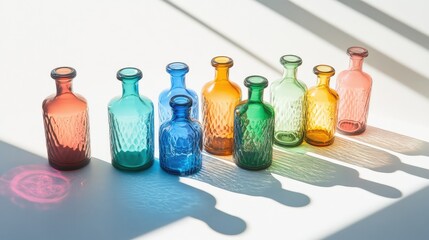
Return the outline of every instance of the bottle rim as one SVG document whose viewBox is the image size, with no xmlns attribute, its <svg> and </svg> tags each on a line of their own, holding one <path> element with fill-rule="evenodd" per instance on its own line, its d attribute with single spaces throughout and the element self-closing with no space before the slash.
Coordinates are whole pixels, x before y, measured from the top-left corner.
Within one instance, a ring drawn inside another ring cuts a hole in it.
<svg viewBox="0 0 429 240">
<path fill-rule="evenodd" d="M 185 95 L 176 95 L 171 98 L 169 103 L 172 108 L 173 106 L 173 108 L 177 106 L 186 107 L 191 107 L 193 103 L 192 99 L 189 96 Z"/>
<path fill-rule="evenodd" d="M 133 67 L 126 67 L 119 70 L 118 69 L 117 75 L 117 79 L 121 81 L 126 80 L 132 79 L 136 79 L 138 80 L 142 78 L 142 73 L 140 69 Z"/>
<path fill-rule="evenodd" d="M 212 57 L 211 63 L 213 67 L 223 66 L 228 67 L 232 67 L 233 65 L 233 59 L 227 56 L 217 56 L 213 58 Z"/>
<path fill-rule="evenodd" d="M 53 79 L 70 78 L 75 78 L 76 76 L 76 71 L 75 69 L 71 67 L 64 66 L 62 67 L 58 67 L 52 70 L 50 75 Z"/>
<path fill-rule="evenodd" d="M 319 75 L 326 75 L 333 76 L 335 74 L 335 70 L 332 66 L 324 64 L 319 64 L 321 65 L 316 65 L 313 69 L 314 74 Z"/>
<path fill-rule="evenodd" d="M 244 85 L 247 87 L 259 87 L 266 88 L 268 85 L 268 81 L 265 77 L 258 75 L 252 75 L 247 77 L 246 77 L 244 81 Z"/>
<path fill-rule="evenodd" d="M 166 67 L 166 71 L 169 73 L 175 72 L 177 71 L 186 73 L 189 72 L 189 67 L 186 63 L 180 62 L 170 62 Z"/>
<path fill-rule="evenodd" d="M 289 64 L 293 64 L 299 66 L 302 64 L 302 60 L 299 56 L 291 54 L 286 54 L 288 55 L 283 55 L 280 59 L 280 63 L 283 65 Z"/>
<path fill-rule="evenodd" d="M 369 54 L 367 49 L 363 47 L 357 46 L 352 46 L 347 49 L 347 54 L 350 56 L 359 56 L 363 58 L 367 57 Z"/>
</svg>

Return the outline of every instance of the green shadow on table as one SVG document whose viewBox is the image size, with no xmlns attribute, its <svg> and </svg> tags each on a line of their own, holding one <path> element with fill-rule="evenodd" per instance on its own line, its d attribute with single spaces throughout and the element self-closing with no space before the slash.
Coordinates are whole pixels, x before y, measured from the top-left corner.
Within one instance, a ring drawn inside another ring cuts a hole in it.
<svg viewBox="0 0 429 240">
<path fill-rule="evenodd" d="M 429 179 L 429 170 L 424 168 L 419 167 L 408 164 L 402 162 L 399 157 L 388 152 L 350 140 L 344 138 L 340 136 L 336 136 L 333 144 L 325 147 L 317 147 L 304 143 L 298 147 L 291 150 L 302 153 L 312 153 L 335 160 L 372 170 L 377 172 L 388 173 L 392 173 L 396 171 L 402 171 L 412 175 L 427 179 Z"/>
<path fill-rule="evenodd" d="M 398 189 L 379 183 L 360 178 L 358 171 L 354 169 L 350 168 L 308 155 L 304 153 L 294 152 L 290 151 L 290 149 L 282 148 L 275 146 L 273 153 L 273 163 L 269 170 L 272 173 L 306 183 L 316 186 L 323 187 L 341 186 L 361 188 L 362 189 L 377 195 L 388 198 L 398 198 L 402 196 L 402 194 Z"/>
<path fill-rule="evenodd" d="M 216 199 L 208 193 L 180 182 L 179 177 L 170 175 L 160 170 L 158 161 L 149 169 L 142 172 L 123 172 L 115 169 L 108 162 L 93 158 L 88 166 L 78 170 L 61 172 L 54 169 L 49 166 L 46 159 L 0 141 L 0 158 L 2 162 L 0 166 L 0 239 L 128 239 L 137 237 L 187 217 L 191 217 L 203 221 L 216 232 L 227 235 L 234 235 L 242 233 L 246 228 L 245 221 L 220 210 L 216 208 Z"/>
<path fill-rule="evenodd" d="M 203 167 L 201 171 L 188 177 L 228 191 L 252 196 L 256 196 L 268 198 L 286 206 L 293 207 L 302 207 L 308 205 L 310 202 L 310 198 L 304 194 L 289 190 L 283 188 L 281 183 L 274 177 L 272 175 L 269 170 L 253 171 L 249 171 L 239 168 L 234 164 L 232 163 L 231 156 L 222 157 L 205 154 L 203 156 Z"/>
</svg>

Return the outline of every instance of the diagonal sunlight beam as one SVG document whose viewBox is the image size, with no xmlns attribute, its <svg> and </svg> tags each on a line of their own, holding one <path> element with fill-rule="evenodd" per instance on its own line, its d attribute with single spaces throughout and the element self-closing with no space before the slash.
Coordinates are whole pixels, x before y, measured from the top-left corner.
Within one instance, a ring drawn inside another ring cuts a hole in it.
<svg viewBox="0 0 429 240">
<path fill-rule="evenodd" d="M 429 36 L 410 26 L 398 20 L 370 5 L 362 1 L 348 0 L 337 0 L 337 1 L 374 20 L 396 32 L 402 36 L 429 50 Z"/>
<path fill-rule="evenodd" d="M 366 62 L 375 68 L 406 86 L 422 96 L 429 99 L 429 79 L 386 55 L 369 45 L 346 33 L 340 29 L 332 25 L 295 4 L 289 1 L 279 0 L 255 0 L 286 18 L 304 28 L 342 50 L 346 49 L 352 45 L 358 45 L 365 46 L 371 51 L 371 57 L 365 60 Z"/>
<path fill-rule="evenodd" d="M 222 33 L 206 23 L 201 20 L 177 5 L 168 0 L 163 0 L 163 2 L 164 2 L 173 8 L 182 13 L 193 20 L 201 25 L 219 36 L 228 42 L 258 61 L 270 69 L 278 73 L 282 74 L 282 71 L 279 70 L 268 62 L 248 49 L 243 46 L 239 43 Z"/>
</svg>

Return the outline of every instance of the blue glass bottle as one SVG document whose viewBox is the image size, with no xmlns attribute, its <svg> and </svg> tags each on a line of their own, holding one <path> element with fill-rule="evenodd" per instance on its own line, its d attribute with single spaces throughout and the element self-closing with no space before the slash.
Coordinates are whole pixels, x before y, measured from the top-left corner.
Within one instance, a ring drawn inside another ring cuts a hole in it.
<svg viewBox="0 0 429 240">
<path fill-rule="evenodd" d="M 138 68 L 127 67 L 118 71 L 117 75 L 117 79 L 122 81 L 122 96 L 114 98 L 109 102 L 108 109 L 112 164 L 116 168 L 124 170 L 142 170 L 148 168 L 153 164 L 154 158 L 154 108 L 151 100 L 143 96 L 139 96 L 138 86 L 138 82 L 142 77 L 142 73 Z"/>
<path fill-rule="evenodd" d="M 171 97 L 178 95 L 186 95 L 192 99 L 191 118 L 198 120 L 199 118 L 198 96 L 196 92 L 192 90 L 186 88 L 185 81 L 185 74 L 189 72 L 189 67 L 185 63 L 179 62 L 174 62 L 167 65 L 166 70 L 171 76 L 171 88 L 163 91 L 161 93 L 159 96 L 159 102 L 158 106 L 159 112 L 159 120 L 160 124 L 164 123 L 165 121 L 170 120 L 172 115 L 172 111 L 170 105 L 169 105 Z"/>
<path fill-rule="evenodd" d="M 170 120 L 165 122 L 160 126 L 159 135 L 159 141 L 160 153 L 159 155 L 160 165 L 162 169 L 169 173 L 177 175 L 189 175 L 199 171 L 202 166 L 202 129 L 200 123 L 195 119 L 190 119 L 190 110 L 193 103 L 192 99 L 185 95 L 177 95 L 172 97 L 169 103 L 173 112 Z"/>
</svg>

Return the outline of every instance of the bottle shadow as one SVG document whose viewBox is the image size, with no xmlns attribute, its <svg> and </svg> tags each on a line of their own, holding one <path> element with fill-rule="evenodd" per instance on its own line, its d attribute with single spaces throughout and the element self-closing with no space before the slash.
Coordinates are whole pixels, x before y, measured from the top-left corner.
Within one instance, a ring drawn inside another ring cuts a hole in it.
<svg viewBox="0 0 429 240">
<path fill-rule="evenodd" d="M 360 188 L 367 191 L 380 196 L 390 198 L 398 198 L 402 196 L 402 193 L 397 189 L 386 185 L 360 178 L 358 171 L 350 168 L 308 155 L 304 153 L 297 152 L 293 152 L 288 149 L 282 148 L 275 146 L 273 153 L 273 163 L 269 169 L 271 173 L 275 174 L 320 187 L 330 187 L 339 185 L 343 186 Z"/>
<path fill-rule="evenodd" d="M 157 161 L 150 169 L 142 172 L 123 172 L 115 169 L 109 163 L 92 157 L 90 164 L 80 170 L 59 172 L 49 166 L 46 159 L 0 141 L 0 156 L 2 160 L 0 167 L 0 210 L 2 217 L 0 223 L 0 239 L 31 239 L 128 239 L 140 236 L 186 217 L 191 217 L 203 221 L 216 232 L 227 235 L 234 235 L 242 233 L 246 228 L 246 222 L 238 217 L 231 215 L 216 208 L 216 199 L 208 193 L 180 182 L 179 177 L 170 175 L 161 170 Z"/>
<path fill-rule="evenodd" d="M 321 156 L 327 157 L 332 159 L 379 172 L 390 173 L 397 171 L 402 171 L 412 175 L 427 179 L 429 179 L 429 170 L 427 169 L 415 166 L 401 162 L 400 158 L 390 153 L 356 142 L 348 140 L 340 136 L 336 136 L 333 144 L 325 147 L 316 147 L 305 143 L 294 150 L 303 153 L 311 152 Z"/>
<path fill-rule="evenodd" d="M 253 196 L 258 196 L 268 198 L 286 206 L 295 207 L 302 207 L 307 205 L 310 203 L 310 199 L 307 195 L 282 188 L 281 182 L 271 175 L 270 171 L 266 170 L 258 171 L 249 171 L 238 168 L 234 163 L 233 165 L 231 156 L 225 157 L 221 157 L 205 154 L 203 156 L 203 166 L 200 172 L 188 177 L 228 191 Z"/>
<path fill-rule="evenodd" d="M 365 132 L 359 135 L 354 136 L 350 136 L 350 138 L 372 145 L 385 149 L 406 155 L 413 156 L 421 155 L 425 156 L 429 156 L 429 142 L 424 141 L 404 135 L 371 126 L 367 126 L 367 128 Z"/>
</svg>

